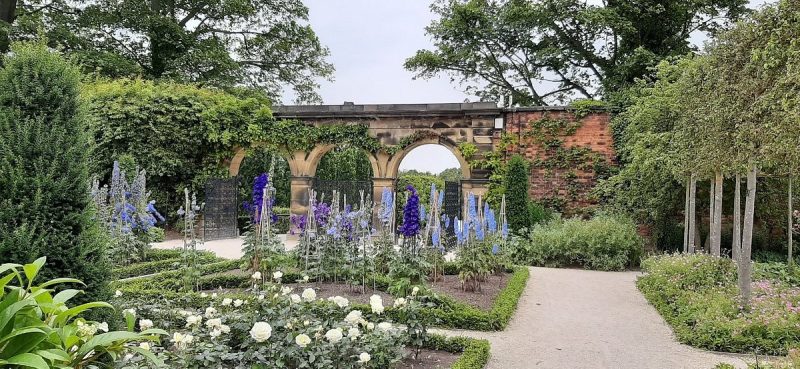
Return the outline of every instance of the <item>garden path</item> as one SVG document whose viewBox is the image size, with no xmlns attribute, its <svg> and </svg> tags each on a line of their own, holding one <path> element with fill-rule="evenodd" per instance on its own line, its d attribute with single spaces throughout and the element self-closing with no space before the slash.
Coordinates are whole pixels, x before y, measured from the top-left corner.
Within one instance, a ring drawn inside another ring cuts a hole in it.
<svg viewBox="0 0 800 369">
<path fill-rule="evenodd" d="M 739 368 L 746 368 L 745 362 L 739 356 L 703 351 L 677 342 L 669 326 L 639 292 L 635 284 L 639 272 L 603 272 L 571 269 L 531 268 L 531 277 L 518 305 L 518 309 L 505 332 L 441 331 L 448 335 L 463 335 L 476 338 L 487 338 L 491 343 L 491 357 L 487 369 L 520 369 L 537 368 L 578 369 L 639 369 L 649 368 L 679 369 L 710 369 L 720 362 L 730 363 Z"/>
<path fill-rule="evenodd" d="M 237 259 L 243 256 L 242 250 L 244 239 L 242 238 L 233 238 L 231 239 L 224 239 L 205 242 L 202 246 L 198 247 L 198 250 L 206 250 L 214 252 L 219 257 L 227 259 Z M 152 247 L 160 249 L 179 249 L 183 247 L 183 241 L 180 239 L 171 239 L 165 241 L 151 244 Z M 284 244 L 286 250 L 290 250 L 296 247 L 298 241 L 294 239 L 287 239 L 286 235 L 279 235 Z"/>
</svg>

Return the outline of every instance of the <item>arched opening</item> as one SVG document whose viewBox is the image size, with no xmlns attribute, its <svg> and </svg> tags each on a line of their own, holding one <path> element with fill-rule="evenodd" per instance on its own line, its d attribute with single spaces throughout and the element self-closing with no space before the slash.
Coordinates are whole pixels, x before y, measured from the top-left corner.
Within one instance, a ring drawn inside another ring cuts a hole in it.
<svg viewBox="0 0 800 369">
<path fill-rule="evenodd" d="M 373 161 L 370 157 L 370 153 L 356 147 L 344 147 L 338 146 L 324 153 L 320 159 L 315 171 L 313 187 L 317 195 L 317 201 L 330 202 L 334 191 L 340 195 L 339 200 L 341 204 L 349 204 L 357 207 L 361 200 L 361 193 L 363 192 L 365 199 L 372 196 Z"/>
<path fill-rule="evenodd" d="M 251 221 L 251 210 L 249 205 L 252 201 L 253 195 L 253 187 L 255 178 L 267 172 L 269 181 L 275 189 L 273 210 L 277 217 L 275 227 L 279 233 L 286 233 L 289 229 L 289 210 L 291 203 L 291 191 L 290 187 L 291 173 L 288 162 L 278 150 L 267 147 L 255 147 L 247 150 L 238 169 L 239 185 L 238 184 L 239 212 L 238 225 L 241 233 L 245 231 Z"/>
</svg>

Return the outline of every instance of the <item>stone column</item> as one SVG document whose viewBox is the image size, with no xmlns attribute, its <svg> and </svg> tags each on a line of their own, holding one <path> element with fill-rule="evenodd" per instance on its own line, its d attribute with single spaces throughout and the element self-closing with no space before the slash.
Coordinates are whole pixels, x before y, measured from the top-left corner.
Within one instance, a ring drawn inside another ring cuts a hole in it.
<svg viewBox="0 0 800 369">
<path fill-rule="evenodd" d="M 290 179 L 290 192 L 291 196 L 290 207 L 290 215 L 303 215 L 307 214 L 309 203 L 309 196 L 308 192 L 312 187 L 314 177 L 302 176 L 292 176 Z M 295 232 L 297 235 L 299 232 Z"/>
</svg>

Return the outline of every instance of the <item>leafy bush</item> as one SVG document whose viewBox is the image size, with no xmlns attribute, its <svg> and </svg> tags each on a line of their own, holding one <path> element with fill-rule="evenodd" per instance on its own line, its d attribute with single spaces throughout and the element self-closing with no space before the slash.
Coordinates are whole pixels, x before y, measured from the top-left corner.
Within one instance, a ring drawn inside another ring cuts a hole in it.
<svg viewBox="0 0 800 369">
<path fill-rule="evenodd" d="M 82 301 L 103 300 L 108 294 L 106 287 L 110 274 L 105 236 L 94 222 L 90 195 L 89 158 L 90 137 L 87 133 L 89 129 L 82 113 L 83 105 L 78 93 L 80 77 L 78 70 L 42 43 L 14 44 L 13 51 L 5 60 L 5 68 L 0 71 L 0 257 L 4 262 L 29 263 L 42 254 L 48 256 L 48 267 L 44 272 L 44 277 L 53 278 L 57 276 L 77 278 L 87 283 L 86 295 L 76 298 Z"/>
<path fill-rule="evenodd" d="M 589 220 L 575 218 L 566 220 L 556 219 L 544 224 L 535 226 L 526 237 L 514 237 L 510 245 L 511 253 L 517 262 L 538 266 L 558 267 L 580 265 L 588 269 L 605 270 L 620 270 L 637 263 L 642 253 L 642 241 L 633 222 L 629 219 L 618 215 L 601 214 Z"/>
<path fill-rule="evenodd" d="M 750 311 L 743 311 L 739 305 L 740 299 L 737 283 L 736 267 L 732 260 L 701 254 L 677 254 L 653 257 L 642 261 L 642 269 L 646 274 L 638 280 L 637 285 L 648 300 L 661 314 L 670 325 L 681 342 L 705 349 L 738 353 L 782 355 L 800 344 L 800 289 L 789 286 L 776 280 L 759 280 L 753 283 L 753 296 Z"/>
<path fill-rule="evenodd" d="M 0 305 L 0 332 L 3 336 L 0 346 L 0 366 L 43 368 L 83 368 L 90 367 L 99 360 L 115 359 L 126 353 L 139 353 L 144 358 L 154 359 L 149 352 L 131 344 L 142 342 L 158 342 L 160 335 L 166 335 L 165 331 L 157 329 L 146 329 L 136 334 L 130 324 L 128 331 L 108 332 L 108 324 L 88 321 L 79 316 L 88 310 L 98 308 L 114 309 L 110 304 L 103 302 L 91 302 L 72 307 L 66 304 L 82 291 L 74 289 L 64 289 L 54 294 L 54 287 L 68 283 L 80 283 L 77 279 L 65 278 L 54 279 L 38 285 L 34 283 L 46 260 L 43 256 L 29 265 L 5 264 L 0 265 Z"/>
<path fill-rule="evenodd" d="M 504 186 L 507 204 L 506 210 L 509 226 L 511 230 L 517 232 L 524 228 L 529 228 L 532 224 L 530 223 L 529 198 L 528 190 L 529 186 L 528 175 L 528 164 L 522 156 L 518 155 L 514 155 L 509 161 L 507 165 L 507 171 L 504 180 Z"/>
</svg>

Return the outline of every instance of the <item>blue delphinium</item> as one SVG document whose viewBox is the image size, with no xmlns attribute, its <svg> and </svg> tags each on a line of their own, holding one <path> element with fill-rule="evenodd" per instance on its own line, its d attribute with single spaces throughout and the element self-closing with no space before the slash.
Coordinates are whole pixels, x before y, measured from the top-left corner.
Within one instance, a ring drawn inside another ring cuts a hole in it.
<svg viewBox="0 0 800 369">
<path fill-rule="evenodd" d="M 507 238 L 508 237 L 509 229 L 508 224 L 505 220 L 502 225 L 502 234 L 503 238 Z"/>
<path fill-rule="evenodd" d="M 494 212 L 487 204 L 484 208 L 485 208 L 484 216 L 485 218 L 488 231 L 489 234 L 494 234 L 497 230 L 497 224 Z"/>
<path fill-rule="evenodd" d="M 400 233 L 404 236 L 409 238 L 414 237 L 420 232 L 420 210 L 419 197 L 417 191 L 413 186 L 409 185 L 406 189 L 410 192 L 408 199 L 403 211 L 403 223 L 399 229 Z"/>
<path fill-rule="evenodd" d="M 391 218 L 394 209 L 393 202 L 393 195 L 392 191 L 387 188 L 384 188 L 382 194 L 381 206 L 380 211 L 378 215 L 381 222 L 385 224 L 388 224 Z"/>
<path fill-rule="evenodd" d="M 419 215 L 420 219 L 420 223 L 425 223 L 427 222 L 426 211 L 424 206 L 420 206 L 420 213 Z"/>
<path fill-rule="evenodd" d="M 499 253 L 500 249 L 499 245 L 498 244 L 494 244 L 492 248 L 492 253 L 493 255 L 497 255 Z"/>
<path fill-rule="evenodd" d="M 475 196 L 473 193 L 469 193 L 468 198 L 468 220 L 467 218 L 468 223 L 473 223 L 471 224 L 477 223 L 477 208 Z"/>
<path fill-rule="evenodd" d="M 439 245 L 440 235 L 440 233 L 439 228 L 435 228 L 431 234 L 431 239 L 432 243 L 435 247 Z"/>
<path fill-rule="evenodd" d="M 442 190 L 439 192 L 438 203 L 438 208 L 441 209 L 442 209 L 444 197 L 444 190 Z"/>
<path fill-rule="evenodd" d="M 251 220 L 254 224 L 260 222 L 261 218 L 261 211 L 264 199 L 264 190 L 269 181 L 269 177 L 267 173 L 263 173 L 255 177 L 252 189 L 252 202 L 246 205 L 245 210 L 248 210 L 251 214 Z"/>
<path fill-rule="evenodd" d="M 462 229 L 464 226 L 462 220 L 461 222 L 458 217 L 455 217 L 453 223 L 453 227 L 457 242 L 461 246 L 464 242 L 464 232 L 463 234 Z"/>
</svg>

